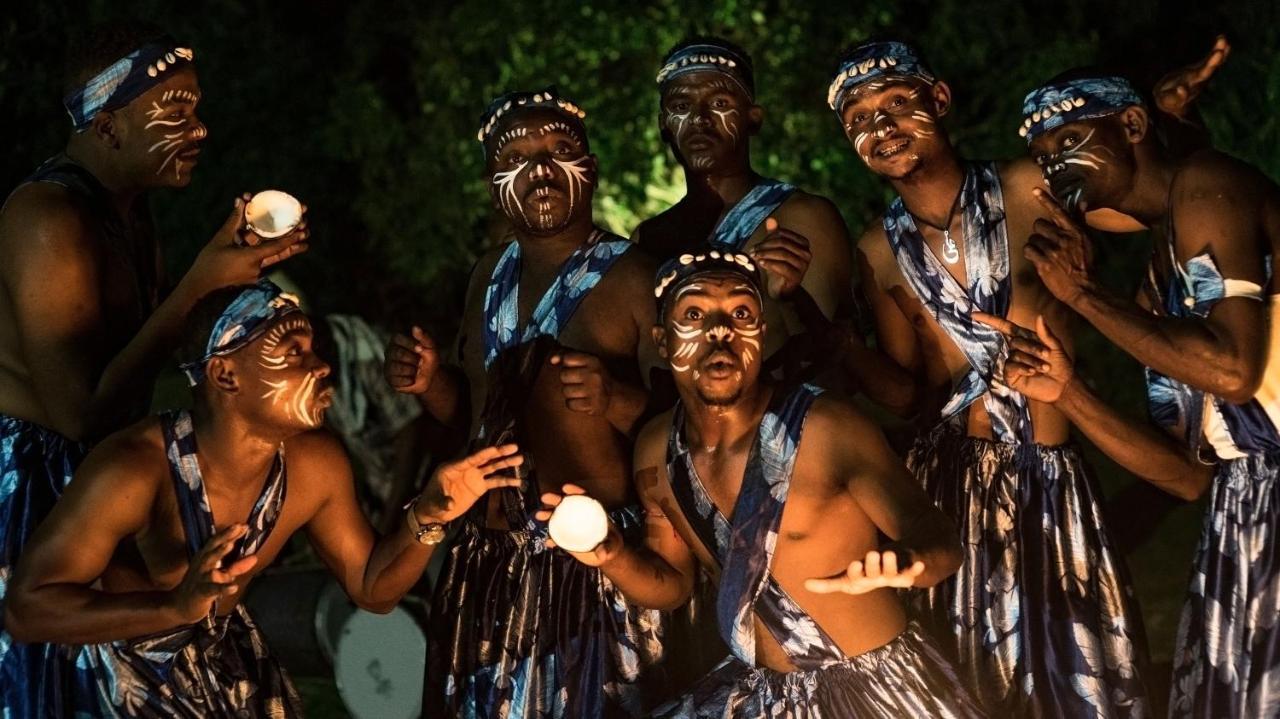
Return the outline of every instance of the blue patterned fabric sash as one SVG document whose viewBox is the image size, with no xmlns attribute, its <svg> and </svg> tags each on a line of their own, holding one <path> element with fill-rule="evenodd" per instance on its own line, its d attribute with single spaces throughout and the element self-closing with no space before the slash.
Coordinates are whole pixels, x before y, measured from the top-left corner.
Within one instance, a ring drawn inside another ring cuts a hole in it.
<svg viewBox="0 0 1280 719">
<path fill-rule="evenodd" d="M 1149 267 L 1146 287 L 1154 314 L 1176 318 L 1206 318 L 1217 303 L 1226 297 L 1226 282 L 1211 253 L 1207 250 L 1191 258 L 1184 267 L 1177 260 L 1172 230 L 1170 229 L 1168 247 L 1170 274 L 1163 283 L 1159 279 L 1154 259 Z M 1204 392 L 1150 368 L 1145 368 L 1149 415 L 1155 423 L 1181 436 L 1194 453 L 1199 451 L 1203 437 Z M 1232 441 L 1241 452 L 1252 455 L 1269 453 L 1280 450 L 1280 434 L 1257 399 L 1241 404 L 1233 404 L 1214 397 L 1214 405 L 1223 418 Z M 1272 272 L 1271 257 L 1266 260 L 1266 275 L 1269 282 Z"/>
<path fill-rule="evenodd" d="M 485 366 L 489 367 L 502 351 L 525 343 L 539 336 L 557 337 L 567 324 L 581 302 L 632 244 L 629 240 L 596 229 L 588 240 L 575 250 L 561 266 L 555 278 L 540 300 L 523 329 L 519 327 L 519 290 L 521 266 L 521 254 L 519 241 L 511 241 L 492 272 L 485 296 L 484 315 Z"/>
<path fill-rule="evenodd" d="M 820 390 L 805 384 L 786 394 L 776 394 L 763 418 L 751 451 L 731 521 L 715 506 L 698 475 L 683 436 L 685 417 L 683 405 L 677 403 L 668 440 L 667 462 L 673 493 L 698 537 L 722 566 L 717 597 L 717 616 L 720 633 L 736 657 L 749 664 L 755 665 L 755 620 L 758 616 L 798 670 L 813 669 L 845 659 L 837 644 L 808 616 L 777 582 L 770 571 L 780 520 L 787 496 L 805 418 Z"/>
<path fill-rule="evenodd" d="M 943 420 L 960 412 L 981 397 L 992 422 L 993 433 L 1000 442 L 1031 444 L 1033 435 L 1026 398 L 996 380 L 1008 354 L 1008 345 L 999 331 L 971 319 L 975 310 L 1004 318 L 1009 308 L 1012 293 L 1007 232 L 1001 186 L 995 163 L 968 163 L 958 205 L 962 216 L 965 266 L 969 287 L 963 289 L 928 247 L 901 197 L 896 198 L 884 215 L 883 226 L 902 273 L 921 302 L 965 356 L 972 368 L 960 381 L 942 411 Z"/>
<path fill-rule="evenodd" d="M 762 222 L 788 199 L 796 188 L 791 184 L 777 180 L 764 178 L 757 184 L 736 204 L 723 217 L 711 234 L 710 244 L 715 247 L 739 253 Z"/>
<path fill-rule="evenodd" d="M 198 553 L 217 530 L 211 510 L 198 461 L 198 450 L 190 413 L 185 411 L 175 411 L 161 414 L 161 422 L 166 443 L 166 451 L 187 543 L 188 553 L 193 557 Z M 279 449 L 261 493 L 247 519 L 248 530 L 222 562 L 227 566 L 258 551 L 266 541 L 274 527 L 284 504 L 287 483 L 283 449 Z"/>
</svg>

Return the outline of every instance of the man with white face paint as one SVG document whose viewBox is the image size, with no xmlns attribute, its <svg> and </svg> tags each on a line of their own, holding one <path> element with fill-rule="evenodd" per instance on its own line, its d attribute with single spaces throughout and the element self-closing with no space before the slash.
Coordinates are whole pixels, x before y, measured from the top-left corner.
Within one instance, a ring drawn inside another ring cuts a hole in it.
<svg viewBox="0 0 1280 719">
<path fill-rule="evenodd" d="M 1143 716 L 1148 710 L 1143 674 L 1146 663 L 1145 638 L 1123 559 L 1113 545 L 1102 514 L 1100 489 L 1070 437 L 1070 423 L 1059 409 L 1010 389 L 999 378 L 1009 347 L 999 331 L 973 320 L 978 312 L 1030 326 L 1039 318 L 1065 338 L 1068 312 L 1035 277 L 1021 250 L 1043 210 L 1031 192 L 1042 183 L 1037 167 L 1028 162 L 966 162 L 952 146 L 940 121 L 951 108 L 950 88 L 933 74 L 913 47 L 893 41 L 864 43 L 844 55 L 827 97 L 856 153 L 872 171 L 888 180 L 899 196 L 857 244 L 861 288 L 874 312 L 879 346 L 914 377 L 912 403 L 894 409 L 917 413 L 925 430 L 918 438 L 906 462 L 933 500 L 959 525 L 966 557 L 958 576 L 919 596 L 921 610 L 989 711 L 1000 716 L 1086 715 Z"/>
<path fill-rule="evenodd" d="M 752 59 L 742 48 L 719 37 L 693 37 L 679 43 L 669 52 L 657 77 L 661 99 L 658 119 L 662 137 L 684 170 L 686 194 L 676 205 L 638 225 L 632 239 L 661 262 L 709 243 L 724 251 L 749 253 L 767 276 L 766 313 L 775 329 L 764 355 L 787 377 L 797 376 L 807 365 L 829 357 L 830 320 L 848 318 L 852 309 L 850 241 L 843 219 L 830 200 L 800 190 L 791 184 L 758 175 L 751 166 L 750 141 L 761 129 L 765 110 L 756 104 Z M 776 354 L 792 336 L 808 334 L 805 342 L 797 341 L 784 354 Z"/>
<path fill-rule="evenodd" d="M 1054 349 L 1058 340 L 1041 327 L 1038 340 L 1027 336 L 1009 376 L 1047 393 L 1104 451 L 1131 471 L 1184 498 L 1193 499 L 1210 488 L 1210 500 L 1175 647 L 1170 712 L 1173 716 L 1222 717 L 1276 716 L 1280 674 L 1280 563 L 1275 534 L 1280 528 L 1280 367 L 1276 350 L 1278 280 L 1272 264 L 1280 244 L 1280 187 L 1256 169 L 1207 147 L 1184 158 L 1172 157 L 1154 136 L 1147 105 L 1125 79 L 1089 71 L 1072 71 L 1027 94 L 1021 132 L 1051 191 L 1036 191 L 1048 219 L 1038 221 L 1026 252 L 1049 291 L 1147 368 L 1150 417 L 1169 434 L 1157 434 L 1127 421 L 1072 377 L 1069 359 Z M 1154 229 L 1152 261 L 1137 302 L 1111 294 L 1095 282 L 1087 260 L 1090 241 L 1072 209 L 1081 206 L 1108 208 L 1131 215 Z M 1015 327 L 1001 326 L 1006 333 L 1026 335 Z M 1184 446 L 1170 451 L 1171 435 Z"/>
<path fill-rule="evenodd" d="M 279 240 L 262 244 L 245 228 L 242 199 L 237 199 L 228 218 L 167 297 L 163 293 L 160 250 L 146 201 L 152 189 L 187 187 L 208 130 L 195 114 L 202 95 L 194 65 L 195 51 L 151 27 L 137 22 L 100 28 L 69 44 L 65 105 L 74 129 L 63 152 L 46 162 L 9 195 L 0 213 L 0 477 L 0 568 L 0 599 L 28 535 L 50 510 L 92 442 L 146 414 L 153 381 L 180 340 L 183 320 L 197 299 L 219 287 L 255 281 L 263 268 L 305 250 L 306 224 Z M 0 622 L 0 677 L 23 677 L 26 661 L 41 662 L 40 652 L 11 642 Z M 0 696 L 21 681 L 0 682 Z M 12 716 L 25 716 L 26 707 L 9 706 Z"/>
<path fill-rule="evenodd" d="M 518 486 L 518 480 L 496 474 L 521 463 L 514 446 L 494 447 L 436 470 L 396 531 L 377 538 L 358 508 L 350 465 L 338 439 L 318 429 L 330 400 L 327 366 L 313 354 L 311 324 L 290 296 L 264 280 L 256 285 L 223 289 L 202 299 L 193 310 L 183 366 L 194 386 L 194 409 L 162 413 L 109 437 L 90 454 L 50 516 L 28 543 L 7 597 L 8 628 L 21 641 L 57 642 L 49 648 L 50 671 L 19 687 L 6 686 L 7 711 L 47 717 L 276 717 L 301 715 L 301 701 L 239 600 L 253 575 L 270 564 L 294 533 L 302 529 L 354 603 L 371 611 L 388 612 L 421 575 L 441 537 L 422 528 L 458 516 L 489 489 Z"/>
<path fill-rule="evenodd" d="M 540 492 L 573 480 L 588 487 L 630 537 L 642 530 L 641 513 L 629 484 L 631 437 L 647 401 L 639 369 L 655 363 L 638 359 L 653 321 L 649 292 L 653 266 L 631 243 L 594 226 L 591 204 L 597 180 L 597 159 L 590 151 L 581 108 L 549 89 L 505 94 L 492 102 L 479 130 L 494 204 L 511 224 L 515 239 L 480 258 L 469 289 L 457 348 L 463 377 L 439 364 L 437 352 L 426 334 L 394 338 L 387 357 L 389 382 L 401 391 L 417 394 L 436 418 L 455 422 L 469 414 L 459 400 L 469 388 L 471 432 L 476 447 L 518 439 L 531 462 L 526 489 L 497 492 L 465 517 L 441 579 L 433 606 L 425 703 L 427 716 L 554 717 L 640 716 L 661 693 L 661 678 L 652 668 L 663 656 L 661 615 L 628 605 L 606 578 L 562 555 L 545 551 L 546 524 L 533 520 Z"/>
<path fill-rule="evenodd" d="M 625 544 L 615 527 L 595 550 L 573 554 L 580 562 L 599 569 L 635 603 L 662 608 L 679 607 L 691 594 L 699 565 L 712 572 L 719 587 L 714 609 L 721 635 L 733 652 L 684 696 L 655 712 L 655 716 L 691 719 L 942 717 L 984 716 L 936 645 L 907 617 L 895 589 L 931 586 L 956 571 L 961 557 L 953 527 L 911 479 L 874 424 L 849 403 L 808 385 L 783 390 L 763 376 L 761 349 L 766 336 L 760 277 L 750 256 L 704 247 L 664 264 L 655 287 L 661 321 L 651 333 L 674 376 L 681 401 L 647 425 L 637 441 L 635 482 L 647 512 L 648 538 L 643 548 Z M 544 495 L 544 517 L 563 500 L 558 492 Z M 585 489 L 567 484 L 562 491 L 580 495 Z"/>
</svg>

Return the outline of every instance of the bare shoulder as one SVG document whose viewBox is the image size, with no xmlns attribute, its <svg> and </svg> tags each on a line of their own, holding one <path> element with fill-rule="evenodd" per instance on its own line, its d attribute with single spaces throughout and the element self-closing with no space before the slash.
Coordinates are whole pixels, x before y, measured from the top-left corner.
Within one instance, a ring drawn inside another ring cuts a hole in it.
<svg viewBox="0 0 1280 719">
<path fill-rule="evenodd" d="M 1030 198 L 1032 188 L 1045 186 L 1042 171 L 1029 157 L 1023 156 L 1014 159 L 997 163 L 997 170 L 1000 180 L 1002 193 L 1007 196 L 1011 194 L 1017 197 L 1025 196 Z"/>
<path fill-rule="evenodd" d="M 115 486 L 128 485 L 139 489 L 145 485 L 154 487 L 156 479 L 169 475 L 169 467 L 164 436 L 158 416 L 149 416 L 108 436 L 94 447 L 76 472 L 76 477 L 70 486 L 74 487 L 85 480 L 96 481 L 93 477 L 106 477 Z"/>
<path fill-rule="evenodd" d="M 859 255 L 864 258 L 879 280 L 882 287 L 886 284 L 884 280 L 886 271 L 896 266 L 896 261 L 883 226 L 883 217 L 879 216 L 866 227 L 856 243 L 856 250 Z"/>
<path fill-rule="evenodd" d="M 848 230 L 843 217 L 833 202 L 827 198 L 798 189 L 780 207 L 777 214 L 783 222 L 806 230 L 805 237 L 809 239 L 816 257 L 835 258 L 847 258 L 851 255 Z"/>
<path fill-rule="evenodd" d="M 1252 166 L 1227 154 L 1211 149 L 1206 149 L 1195 153 L 1185 159 L 1177 174 L 1171 191 L 1174 202 L 1219 198 L 1224 199 L 1256 197 L 1276 187 L 1265 175 Z"/>
<path fill-rule="evenodd" d="M 9 198 L 0 214 L 0 245 L 7 256 L 27 260 L 37 255 L 54 254 L 64 259 L 69 255 L 82 254 L 91 248 L 90 223 L 85 211 L 65 188 L 50 182 L 32 182 L 19 187 Z"/>
<path fill-rule="evenodd" d="M 635 445 L 635 461 L 634 466 L 638 469 L 653 466 L 665 466 L 666 444 L 675 410 L 667 410 L 651 418 L 638 433 Z"/>
<path fill-rule="evenodd" d="M 872 433 L 878 434 L 879 430 L 875 423 L 852 402 L 845 398 L 830 392 L 824 392 L 815 399 L 805 420 L 804 436 L 808 437 L 812 431 L 815 438 L 838 437 L 855 441 Z"/>
<path fill-rule="evenodd" d="M 308 476 L 315 474 L 334 476 L 341 468 L 349 468 L 349 461 L 344 444 L 328 429 L 316 429 L 299 434 L 284 442 L 284 451 L 291 479 L 297 474 Z"/>
<path fill-rule="evenodd" d="M 643 251 L 637 246 L 633 245 L 624 252 L 616 261 L 608 273 L 607 278 L 611 283 L 624 287 L 629 292 L 641 293 L 646 296 L 650 294 L 657 269 L 657 262 L 647 253 Z"/>
</svg>

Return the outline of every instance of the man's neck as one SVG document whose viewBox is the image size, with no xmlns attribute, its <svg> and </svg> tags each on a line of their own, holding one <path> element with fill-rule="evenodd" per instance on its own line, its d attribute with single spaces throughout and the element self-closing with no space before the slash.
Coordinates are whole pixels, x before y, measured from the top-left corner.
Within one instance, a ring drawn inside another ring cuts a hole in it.
<svg viewBox="0 0 1280 719">
<path fill-rule="evenodd" d="M 1177 165 L 1161 153 L 1151 148 L 1143 149 L 1139 158 L 1133 184 L 1128 194 L 1113 209 L 1135 218 L 1150 227 L 1163 221 L 1170 208 L 1169 200 L 1173 182 L 1177 172 Z"/>
<path fill-rule="evenodd" d="M 112 198 L 113 204 L 122 217 L 129 217 L 134 203 L 144 190 L 131 181 L 106 152 L 89 137 L 77 135 L 69 139 L 65 152 L 68 158 L 88 171 L 99 182 Z"/>
<path fill-rule="evenodd" d="M 536 235 L 516 230 L 516 240 L 519 244 L 522 262 L 530 266 L 545 266 L 558 267 L 576 250 L 588 240 L 594 230 L 592 216 L 588 213 L 575 220 L 559 232 L 545 235 Z"/>
<path fill-rule="evenodd" d="M 741 397 L 731 405 L 708 405 L 694 393 L 680 392 L 686 411 L 686 436 L 690 447 L 712 452 L 724 450 L 738 445 L 744 438 L 757 432 L 762 418 L 767 409 L 774 390 L 771 385 L 759 383 L 744 391 Z"/>
<path fill-rule="evenodd" d="M 217 487 L 222 493 L 235 494 L 247 487 L 256 487 L 259 480 L 266 475 L 284 438 L 257 431 L 243 418 L 222 408 L 211 408 L 201 402 L 192 411 L 192 420 L 199 450 L 204 466 L 218 477 L 229 481 L 233 486 Z"/>
<path fill-rule="evenodd" d="M 906 177 L 890 180 L 891 185 L 902 198 L 907 209 L 912 215 L 935 227 L 947 226 L 957 196 L 963 185 L 965 174 L 961 159 L 954 149 L 947 145 L 946 151 L 940 151 L 917 170 Z"/>
<path fill-rule="evenodd" d="M 685 168 L 686 184 L 686 201 L 697 207 L 713 207 L 717 210 L 735 205 L 758 183 L 759 177 L 752 169 L 748 161 L 744 161 L 719 171 L 701 173 Z"/>
</svg>

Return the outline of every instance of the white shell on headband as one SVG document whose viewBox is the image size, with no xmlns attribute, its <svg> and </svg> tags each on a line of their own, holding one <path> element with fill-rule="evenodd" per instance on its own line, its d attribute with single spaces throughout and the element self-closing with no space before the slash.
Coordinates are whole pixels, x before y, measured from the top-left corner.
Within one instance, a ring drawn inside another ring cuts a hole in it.
<svg viewBox="0 0 1280 719">
<path fill-rule="evenodd" d="M 590 552 L 608 537 L 609 520 L 606 512 L 598 501 L 584 495 L 568 495 L 563 498 L 552 514 L 548 522 L 548 533 L 558 546 L 567 551 L 574 552 Z"/>
<path fill-rule="evenodd" d="M 300 202 L 290 194 L 276 190 L 265 190 L 254 195 L 245 207 L 244 214 L 250 230 L 261 237 L 269 239 L 285 235 L 297 227 L 302 218 L 302 207 Z"/>
</svg>

